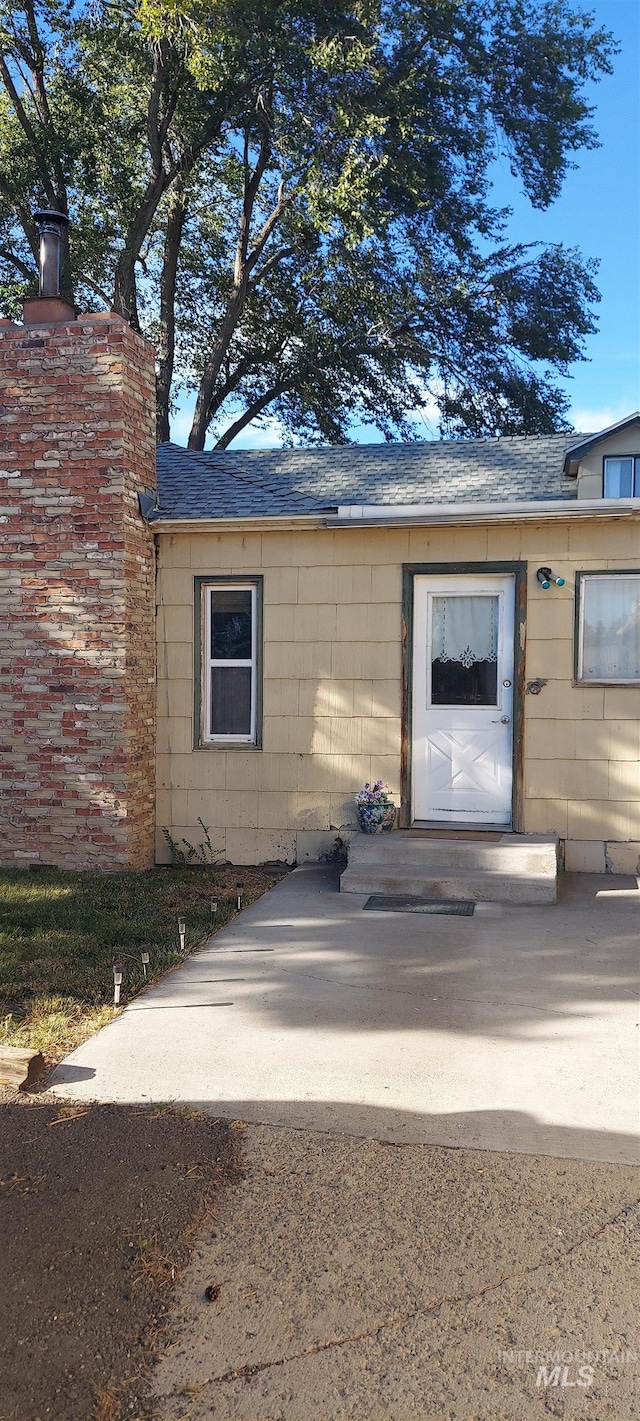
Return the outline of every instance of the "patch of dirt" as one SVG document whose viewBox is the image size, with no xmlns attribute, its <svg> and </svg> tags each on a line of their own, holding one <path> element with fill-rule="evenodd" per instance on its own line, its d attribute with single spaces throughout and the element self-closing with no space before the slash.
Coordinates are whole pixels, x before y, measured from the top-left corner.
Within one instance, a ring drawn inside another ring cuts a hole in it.
<svg viewBox="0 0 640 1421">
<path fill-rule="evenodd" d="M 225 1184 L 239 1178 L 238 1155 L 239 1133 L 234 1124 L 164 1107 L 54 1106 L 34 1102 L 0 1105 L 0 1421 L 115 1421 L 147 1415 L 147 1378 L 155 1347 L 160 1345 L 178 1271 L 187 1260 L 197 1228 L 216 1213 L 216 1198 Z"/>
</svg>

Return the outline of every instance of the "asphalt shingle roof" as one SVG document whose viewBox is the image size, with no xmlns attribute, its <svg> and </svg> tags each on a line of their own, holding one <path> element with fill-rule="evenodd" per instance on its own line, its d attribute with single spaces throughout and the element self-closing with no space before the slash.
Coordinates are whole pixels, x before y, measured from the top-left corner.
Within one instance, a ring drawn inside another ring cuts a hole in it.
<svg viewBox="0 0 640 1421">
<path fill-rule="evenodd" d="M 239 518 L 326 512 L 339 506 L 361 504 L 405 505 L 439 503 L 538 501 L 576 498 L 576 480 L 562 473 L 565 453 L 583 436 L 575 434 L 524 436 L 462 441 L 436 441 L 408 444 L 354 445 L 312 449 L 195 452 L 166 442 L 157 449 L 159 518 L 187 519 Z"/>
</svg>

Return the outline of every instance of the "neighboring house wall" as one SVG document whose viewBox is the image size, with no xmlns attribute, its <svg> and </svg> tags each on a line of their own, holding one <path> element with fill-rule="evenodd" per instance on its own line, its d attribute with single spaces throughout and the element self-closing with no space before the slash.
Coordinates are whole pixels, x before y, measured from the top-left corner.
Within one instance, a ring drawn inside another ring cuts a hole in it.
<svg viewBox="0 0 640 1421">
<path fill-rule="evenodd" d="M 567 842 L 567 864 L 571 869 L 634 871 L 640 852 L 640 687 L 573 686 L 574 584 L 576 570 L 640 567 L 639 524 L 626 520 L 568 518 L 550 523 L 451 528 L 351 529 L 278 532 L 167 533 L 159 535 L 158 765 L 157 848 L 160 861 L 169 858 L 162 829 L 196 842 L 202 838 L 198 817 L 210 828 L 213 843 L 233 862 L 248 863 L 270 858 L 302 859 L 330 851 L 341 826 L 355 823 L 354 793 L 365 780 L 386 779 L 399 802 L 401 730 L 401 607 L 403 563 L 521 561 L 528 562 L 526 677 L 548 680 L 539 696 L 526 695 L 522 829 L 527 832 L 554 832 Z M 262 749 L 194 748 L 194 577 L 227 575 L 264 578 L 264 713 Z M 535 577 L 541 563 L 566 578 L 566 586 L 544 592 Z"/>
<path fill-rule="evenodd" d="M 578 498 L 599 498 L 603 496 L 603 461 L 605 457 L 632 455 L 640 456 L 640 426 L 636 425 L 609 436 L 606 440 L 599 443 L 580 461 L 577 480 Z"/>
<path fill-rule="evenodd" d="M 3 554 L 0 587 L 2 794 L 0 801 L 0 862 L 24 866 L 31 861 L 87 869 L 141 868 L 153 863 L 154 815 L 154 541 L 138 510 L 137 490 L 155 486 L 153 350 L 116 315 L 83 315 L 76 321 L 27 327 L 0 321 L 0 491 Z"/>
</svg>

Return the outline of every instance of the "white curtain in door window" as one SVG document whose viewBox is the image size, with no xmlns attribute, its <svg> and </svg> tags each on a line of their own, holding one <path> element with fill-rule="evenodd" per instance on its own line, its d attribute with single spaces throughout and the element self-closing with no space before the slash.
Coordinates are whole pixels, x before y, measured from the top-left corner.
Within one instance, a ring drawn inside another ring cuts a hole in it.
<svg viewBox="0 0 640 1421">
<path fill-rule="evenodd" d="M 432 660 L 455 661 L 468 668 L 477 661 L 493 662 L 497 661 L 499 612 L 499 600 L 498 596 L 433 596 L 432 631 Z"/>
<path fill-rule="evenodd" d="M 616 576 L 607 577 L 584 577 L 581 588 L 583 603 L 582 678 L 601 681 L 640 680 L 640 576 Z"/>
</svg>

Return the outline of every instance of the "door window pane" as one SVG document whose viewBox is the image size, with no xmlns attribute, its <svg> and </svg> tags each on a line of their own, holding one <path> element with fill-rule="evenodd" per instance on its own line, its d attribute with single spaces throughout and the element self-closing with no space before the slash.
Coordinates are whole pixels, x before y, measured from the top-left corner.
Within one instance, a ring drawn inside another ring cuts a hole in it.
<svg viewBox="0 0 640 1421">
<path fill-rule="evenodd" d="M 581 610 L 581 662 L 579 673 L 581 680 L 610 682 L 640 680 L 640 575 L 584 576 L 580 584 Z"/>
<path fill-rule="evenodd" d="M 458 662 L 442 662 L 437 659 L 432 662 L 432 685 L 431 702 L 432 706 L 481 705 L 497 705 L 497 662 L 477 661 L 467 668 Z"/>
<path fill-rule="evenodd" d="M 498 596 L 435 596 L 432 601 L 431 700 L 431 705 L 497 705 L 497 669 L 499 614 L 500 600 Z"/>
<path fill-rule="evenodd" d="M 252 667 L 224 666 L 216 665 L 211 668 L 211 735 L 250 736 L 252 727 L 251 700 Z"/>
<path fill-rule="evenodd" d="M 211 590 L 211 660 L 242 660 L 251 659 L 252 651 L 252 637 L 251 620 L 252 594 L 250 589 L 238 589 L 227 588 Z"/>
<path fill-rule="evenodd" d="M 605 458 L 604 463 L 604 497 L 621 498 L 632 497 L 634 490 L 633 486 L 634 480 L 634 459 L 630 457 L 623 457 L 619 458 Z"/>
</svg>

